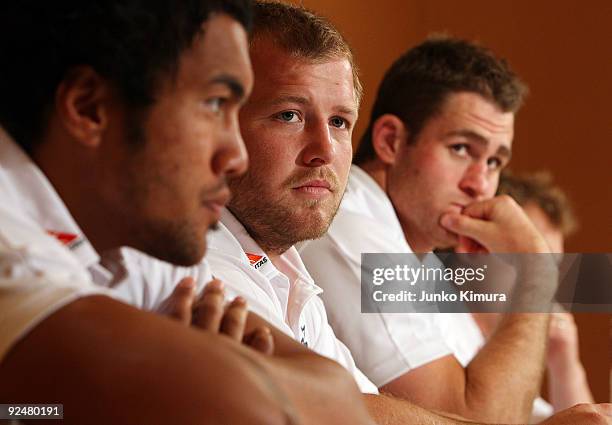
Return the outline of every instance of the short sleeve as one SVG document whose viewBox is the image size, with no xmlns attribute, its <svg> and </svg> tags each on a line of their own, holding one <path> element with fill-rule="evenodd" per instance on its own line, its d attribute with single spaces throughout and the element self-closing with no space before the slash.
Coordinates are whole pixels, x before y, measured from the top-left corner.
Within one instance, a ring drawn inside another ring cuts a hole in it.
<svg viewBox="0 0 612 425">
<path fill-rule="evenodd" d="M 14 218 L 0 209 L 0 360 L 4 358 L 11 347 L 42 321 L 61 308 L 81 297 L 98 294 L 109 295 L 109 291 L 92 283 L 86 270 L 80 266 L 70 252 L 54 240 L 36 229 L 30 229 L 29 223 Z"/>
</svg>

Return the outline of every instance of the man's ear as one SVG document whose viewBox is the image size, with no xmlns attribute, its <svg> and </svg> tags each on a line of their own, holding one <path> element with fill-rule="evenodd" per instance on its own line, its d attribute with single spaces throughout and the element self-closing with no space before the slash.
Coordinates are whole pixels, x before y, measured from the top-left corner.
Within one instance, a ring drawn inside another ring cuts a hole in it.
<svg viewBox="0 0 612 425">
<path fill-rule="evenodd" d="M 375 121 L 372 130 L 372 142 L 374 150 L 379 160 L 384 163 L 389 165 L 395 163 L 402 143 L 406 143 L 408 134 L 405 126 L 401 119 L 392 114 L 384 114 Z"/>
<path fill-rule="evenodd" d="M 72 69 L 58 87 L 56 92 L 55 103 L 57 116 L 64 128 L 75 140 L 84 145 L 90 147 L 98 146 L 108 125 L 109 111 L 111 99 L 111 93 L 108 82 L 89 66 L 82 66 Z"/>
</svg>

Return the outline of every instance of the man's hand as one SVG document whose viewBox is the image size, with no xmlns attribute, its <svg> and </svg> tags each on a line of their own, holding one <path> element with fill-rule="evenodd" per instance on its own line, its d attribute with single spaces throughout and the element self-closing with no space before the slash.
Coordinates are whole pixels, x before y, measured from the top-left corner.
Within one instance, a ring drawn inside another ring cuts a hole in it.
<svg viewBox="0 0 612 425">
<path fill-rule="evenodd" d="M 556 414 L 547 420 L 541 423 L 541 425 L 574 425 L 578 424 L 583 425 L 612 425 L 612 404 L 580 404 Z"/>
<path fill-rule="evenodd" d="M 440 220 L 440 224 L 449 231 L 455 233 L 459 236 L 459 243 L 456 248 L 456 252 L 538 253 L 547 253 L 549 249 L 545 241 L 519 205 L 510 196 L 502 195 L 494 198 L 468 205 L 461 214 L 455 213 L 448 213 L 443 215 Z"/>
<path fill-rule="evenodd" d="M 172 294 L 160 308 L 158 312 L 173 318 L 186 326 L 191 325 L 211 332 L 224 334 L 237 341 L 243 343 L 264 354 L 271 354 L 275 350 L 271 330 L 265 326 L 259 326 L 247 335 L 244 334 L 247 316 L 248 314 L 246 301 L 241 297 L 237 297 L 231 302 L 226 305 L 222 281 L 216 279 L 207 284 L 201 296 L 196 300 L 194 279 L 190 277 L 186 277 L 179 282 Z"/>
</svg>

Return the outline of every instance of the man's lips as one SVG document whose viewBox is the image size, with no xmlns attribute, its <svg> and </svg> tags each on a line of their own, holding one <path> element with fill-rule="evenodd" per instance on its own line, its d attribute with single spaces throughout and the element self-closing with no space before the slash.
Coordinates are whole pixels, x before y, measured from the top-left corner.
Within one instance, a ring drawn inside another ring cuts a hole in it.
<svg viewBox="0 0 612 425">
<path fill-rule="evenodd" d="M 205 207 L 212 211 L 216 215 L 220 216 L 222 210 L 229 201 L 231 196 L 229 189 L 224 189 L 212 196 L 205 199 L 203 203 Z"/>
<path fill-rule="evenodd" d="M 326 194 L 332 192 L 330 183 L 325 180 L 318 179 L 316 180 L 311 180 L 293 187 L 293 189 L 301 193 L 311 194 L 316 195 L 321 195 Z"/>
</svg>

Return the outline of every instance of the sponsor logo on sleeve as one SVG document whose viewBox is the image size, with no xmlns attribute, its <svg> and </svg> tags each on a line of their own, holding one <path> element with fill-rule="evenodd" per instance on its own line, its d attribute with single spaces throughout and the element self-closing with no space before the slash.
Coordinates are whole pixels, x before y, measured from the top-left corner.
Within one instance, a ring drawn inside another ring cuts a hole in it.
<svg viewBox="0 0 612 425">
<path fill-rule="evenodd" d="M 47 230 L 47 233 L 51 236 L 57 239 L 63 245 L 72 250 L 79 246 L 84 240 L 83 238 L 78 235 L 69 233 Z"/>
</svg>

